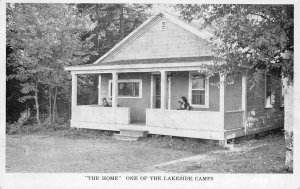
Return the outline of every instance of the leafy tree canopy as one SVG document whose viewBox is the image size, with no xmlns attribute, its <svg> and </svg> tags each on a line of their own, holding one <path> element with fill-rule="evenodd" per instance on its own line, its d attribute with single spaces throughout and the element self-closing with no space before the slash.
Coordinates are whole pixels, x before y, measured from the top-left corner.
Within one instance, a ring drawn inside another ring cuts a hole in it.
<svg viewBox="0 0 300 189">
<path fill-rule="evenodd" d="M 214 67 L 210 70 L 223 73 L 235 73 L 238 67 L 242 65 L 260 70 L 269 71 L 275 70 L 279 73 L 282 73 L 286 77 L 293 79 L 293 59 L 290 57 L 293 55 L 294 39 L 294 5 L 257 5 L 253 4 L 249 5 L 245 4 L 216 4 L 210 5 L 188 4 L 186 5 L 176 5 L 176 9 L 180 11 L 182 17 L 189 21 L 196 19 L 202 19 L 203 23 L 203 27 L 212 31 L 214 35 L 210 40 L 210 44 L 216 57 Z"/>
<path fill-rule="evenodd" d="M 143 4 L 78 4 L 77 6 L 79 14 L 88 14 L 93 22 L 97 23 L 95 28 L 86 34 L 85 37 L 91 37 L 95 45 L 94 50 L 98 52 L 98 56 L 93 56 L 88 63 L 91 63 L 111 49 L 115 44 L 121 40 L 141 24 L 147 19 L 149 15 L 148 11 L 151 7 L 151 5 Z"/>
<path fill-rule="evenodd" d="M 41 100 L 44 94 L 49 94 L 49 109 L 51 110 L 52 93 L 54 93 L 54 99 L 53 110 L 56 106 L 57 94 L 64 91 L 68 92 L 70 85 L 70 74 L 64 71 L 63 67 L 71 65 L 77 65 L 88 61 L 91 55 L 96 55 L 96 52 L 92 51 L 93 43 L 89 38 L 82 39 L 82 35 L 90 31 L 95 27 L 95 23 L 92 22 L 88 15 L 82 14 L 78 16 L 76 6 L 71 4 L 15 4 L 11 3 L 7 5 L 7 45 L 13 50 L 7 57 L 7 66 L 13 69 L 7 77 L 9 79 L 13 78 L 20 81 L 21 92 L 25 95 L 18 100 L 22 102 L 33 99 L 35 100 L 35 107 L 38 124 L 42 124 L 39 117 L 39 108 Z"/>
<path fill-rule="evenodd" d="M 94 45 L 89 39 L 81 40 L 82 33 L 92 30 L 95 25 L 88 17 L 83 15 L 80 17 L 76 15 L 76 7 L 65 4 L 7 4 L 8 17 L 7 28 L 7 42 L 14 50 L 9 58 L 14 61 L 9 61 L 16 69 L 16 74 L 10 76 L 26 82 L 22 84 L 22 92 L 27 94 L 31 91 L 36 90 L 36 83 L 46 84 L 52 86 L 63 85 L 67 76 L 63 69 L 64 66 L 81 64 L 89 59 L 89 56 L 95 54 L 90 48 Z"/>
</svg>

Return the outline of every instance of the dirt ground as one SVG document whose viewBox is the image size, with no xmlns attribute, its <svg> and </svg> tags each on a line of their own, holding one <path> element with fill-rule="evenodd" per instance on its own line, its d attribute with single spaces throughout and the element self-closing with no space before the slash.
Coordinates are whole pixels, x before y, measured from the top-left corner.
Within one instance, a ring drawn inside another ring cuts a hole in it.
<svg viewBox="0 0 300 189">
<path fill-rule="evenodd" d="M 166 140 L 161 138 L 149 138 L 145 140 L 134 142 L 119 141 L 114 139 L 110 136 L 88 137 L 63 137 L 59 135 L 48 133 L 37 133 L 31 134 L 7 135 L 6 158 L 6 172 L 49 172 L 99 172 L 103 173 L 107 172 L 111 173 L 116 172 L 187 172 L 191 173 L 204 172 L 208 173 L 212 172 L 221 173 L 225 172 L 232 173 L 272 173 L 283 172 L 285 153 L 283 136 L 279 134 L 272 135 L 259 139 L 255 139 L 238 143 L 230 146 L 226 149 L 209 145 L 187 141 L 170 139 Z"/>
</svg>

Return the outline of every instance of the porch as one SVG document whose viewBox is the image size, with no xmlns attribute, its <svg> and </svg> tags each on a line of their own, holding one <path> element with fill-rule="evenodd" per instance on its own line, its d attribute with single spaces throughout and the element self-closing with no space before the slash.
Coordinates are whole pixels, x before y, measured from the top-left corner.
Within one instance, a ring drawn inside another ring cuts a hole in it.
<svg viewBox="0 0 300 189">
<path fill-rule="evenodd" d="M 190 62 L 192 63 L 179 64 L 176 66 L 174 62 L 169 66 L 157 64 L 150 67 L 146 65 L 135 68 L 134 65 L 121 69 L 103 69 L 106 67 L 101 65 L 101 69 L 85 70 L 72 70 L 72 114 L 71 127 L 82 128 L 117 131 L 121 129 L 144 130 L 152 134 L 166 135 L 197 138 L 219 140 L 225 140 L 244 135 L 245 102 L 245 87 L 246 76 L 244 73 L 239 90 L 243 91 L 241 96 L 237 97 L 240 102 L 241 106 L 230 108 L 231 106 L 225 103 L 225 86 L 221 85 L 212 89 L 207 79 L 202 86 L 207 89 L 202 93 L 206 95 L 201 99 L 193 100 L 190 83 L 183 83 L 184 78 L 191 78 L 191 73 L 205 74 L 205 70 L 201 70 L 199 66 L 199 62 Z M 98 105 L 77 105 L 77 74 L 99 74 L 99 78 Z M 129 80 L 124 75 L 132 74 L 136 76 L 140 72 L 142 83 L 139 87 L 138 98 L 128 98 L 120 97 L 119 92 L 119 81 Z M 181 96 L 186 96 L 194 108 L 192 111 L 184 110 L 176 110 L 177 99 Z M 112 107 L 103 107 L 100 103 L 102 97 L 111 97 Z M 144 114 L 143 119 L 133 119 L 133 115 L 137 113 Z M 218 81 L 224 81 L 224 76 L 218 76 Z M 192 104 L 198 102 L 202 101 L 206 103 L 196 105 Z M 135 107 L 130 107 L 130 103 L 135 103 Z M 137 106 L 139 109 L 132 111 Z M 104 77 L 106 73 L 110 77 Z M 174 92 L 178 95 L 173 95 Z M 174 91 L 175 87 L 177 91 Z"/>
<path fill-rule="evenodd" d="M 71 124 L 72 127 L 116 131 L 120 131 L 120 129 L 125 129 L 149 131 L 150 134 L 168 135 L 175 136 L 198 138 L 220 140 L 224 140 L 224 122 L 222 122 L 222 115 L 220 112 L 200 111 L 187 111 L 152 109 L 146 109 L 146 123 L 130 123 L 130 109 L 126 107 L 119 107 L 115 108 L 109 107 L 103 107 L 95 105 L 88 105 L 86 106 L 78 106 L 73 109 Z"/>
</svg>

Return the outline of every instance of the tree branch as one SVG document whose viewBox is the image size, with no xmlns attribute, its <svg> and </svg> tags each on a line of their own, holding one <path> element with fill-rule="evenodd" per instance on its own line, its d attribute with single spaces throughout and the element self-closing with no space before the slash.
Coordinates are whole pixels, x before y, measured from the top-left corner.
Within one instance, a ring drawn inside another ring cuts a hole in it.
<svg viewBox="0 0 300 189">
<path fill-rule="evenodd" d="M 258 16 L 260 16 L 260 17 L 265 19 L 272 23 L 276 23 L 275 22 L 271 20 L 267 17 L 263 15 L 255 13 L 251 13 L 250 11 L 250 14 Z"/>
</svg>

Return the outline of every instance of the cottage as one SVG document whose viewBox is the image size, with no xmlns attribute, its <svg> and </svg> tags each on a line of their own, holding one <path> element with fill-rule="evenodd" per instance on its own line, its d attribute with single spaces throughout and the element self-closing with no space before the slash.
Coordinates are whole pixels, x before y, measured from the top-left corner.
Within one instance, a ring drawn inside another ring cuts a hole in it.
<svg viewBox="0 0 300 189">
<path fill-rule="evenodd" d="M 65 67 L 66 70 L 71 71 L 72 79 L 72 112 L 71 127 L 118 131 L 127 130 L 146 131 L 152 134 L 156 134 L 218 140 L 223 144 L 229 139 L 276 128 L 283 126 L 283 111 L 281 105 L 281 90 L 280 79 L 271 74 L 266 74 L 262 76 L 259 86 L 253 87 L 249 79 L 253 74 L 253 70 L 241 69 L 241 76 L 235 80 L 233 84 L 216 86 L 211 84 L 224 80 L 226 76 L 220 75 L 208 76 L 201 66 L 212 62 L 212 55 L 206 41 L 212 34 L 198 28 L 167 13 L 162 12 L 150 18 L 143 24 L 125 38 L 93 64 Z M 77 105 L 77 76 L 81 74 L 95 74 L 99 75 L 98 105 Z M 192 106 L 192 110 L 177 110 L 177 101 L 184 95 Z M 103 97 L 112 99 L 112 107 L 104 107 L 100 104 Z"/>
</svg>

